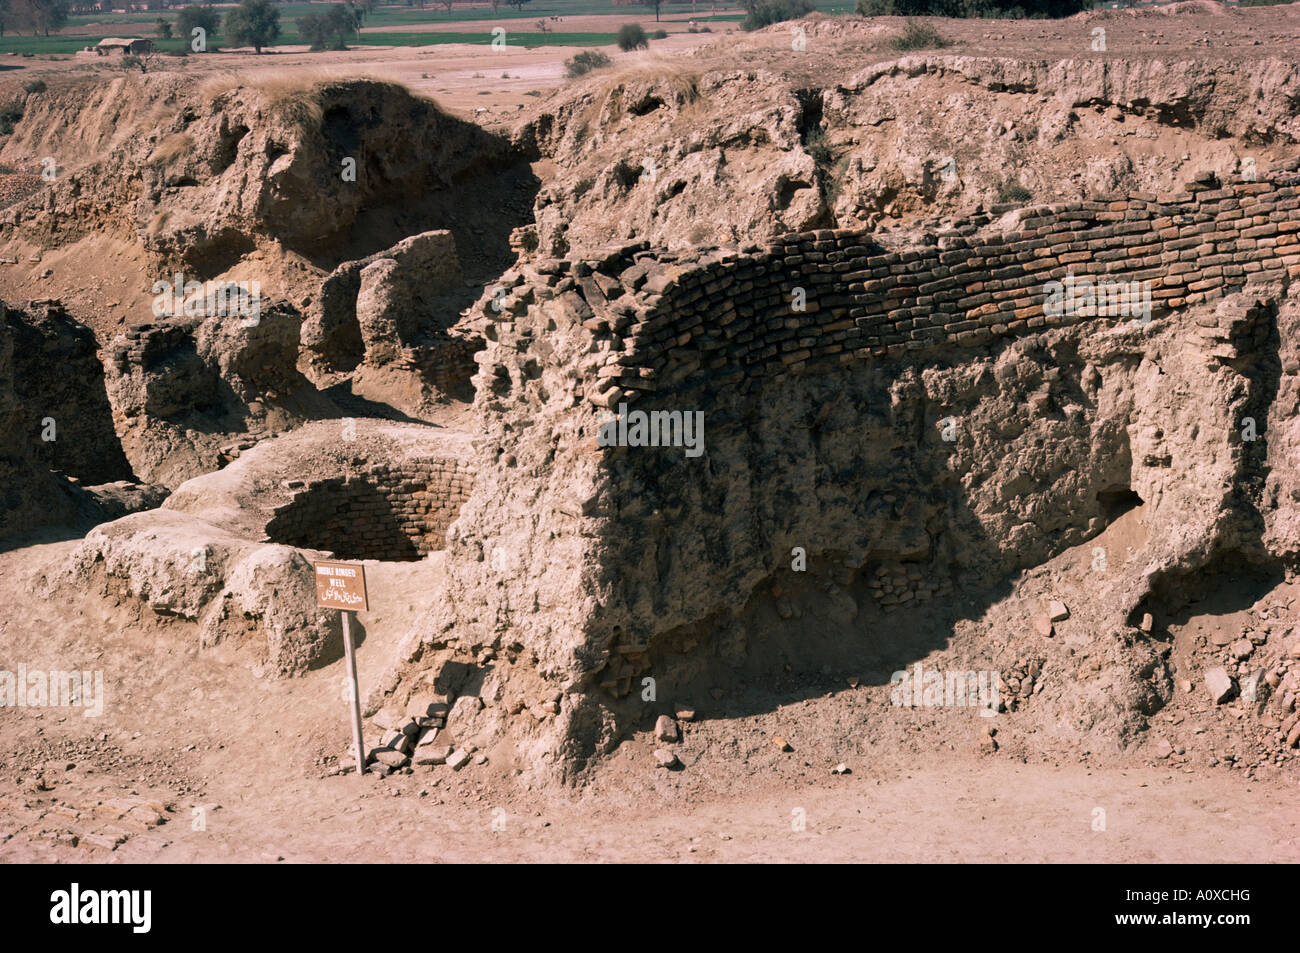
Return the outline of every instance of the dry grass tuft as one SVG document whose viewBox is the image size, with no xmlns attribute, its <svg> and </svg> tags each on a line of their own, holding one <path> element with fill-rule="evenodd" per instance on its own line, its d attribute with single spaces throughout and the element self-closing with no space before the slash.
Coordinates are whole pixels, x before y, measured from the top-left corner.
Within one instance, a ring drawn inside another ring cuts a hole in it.
<svg viewBox="0 0 1300 953">
<path fill-rule="evenodd" d="M 699 99 L 698 85 L 701 73 L 685 68 L 679 62 L 653 54 L 644 54 L 628 65 L 612 70 L 602 71 L 587 82 L 588 105 L 575 118 L 578 125 L 590 128 L 598 125 L 603 111 L 612 98 L 621 98 L 622 91 L 628 86 L 636 84 L 653 85 L 667 90 L 666 100 L 674 100 L 675 112 L 695 104 Z"/>
<path fill-rule="evenodd" d="M 351 81 L 379 83 L 398 89 L 415 98 L 437 105 L 431 97 L 416 92 L 390 78 L 343 66 L 333 68 L 323 67 L 308 69 L 265 69 L 249 73 L 230 71 L 216 74 L 200 87 L 200 95 L 209 101 L 239 88 L 256 90 L 266 97 L 272 108 L 305 121 L 319 123 L 323 115 L 317 92 L 323 85 Z"/>
<path fill-rule="evenodd" d="M 195 144 L 193 138 L 187 133 L 173 133 L 163 139 L 154 150 L 148 161 L 152 164 L 167 166 L 180 157 L 191 152 Z"/>
</svg>

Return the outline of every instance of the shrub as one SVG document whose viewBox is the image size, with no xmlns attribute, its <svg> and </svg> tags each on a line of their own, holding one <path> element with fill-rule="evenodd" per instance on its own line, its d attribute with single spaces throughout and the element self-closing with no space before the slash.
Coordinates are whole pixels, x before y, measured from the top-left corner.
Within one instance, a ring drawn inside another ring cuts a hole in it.
<svg viewBox="0 0 1300 953">
<path fill-rule="evenodd" d="M 1032 197 L 1032 193 L 1020 184 L 1017 179 L 1010 178 L 999 184 L 998 196 L 1000 203 L 1020 203 L 1029 201 Z"/>
<path fill-rule="evenodd" d="M 805 151 L 820 165 L 827 165 L 833 160 L 833 154 L 826 143 L 824 133 L 819 129 L 808 138 L 804 145 Z"/>
<path fill-rule="evenodd" d="M 891 45 L 895 50 L 904 51 L 946 47 L 952 45 L 952 41 L 945 38 L 929 25 L 921 24 L 909 19 L 901 35 L 891 40 Z"/>
<path fill-rule="evenodd" d="M 768 26 L 772 24 L 802 17 L 812 12 L 815 8 L 812 0 L 741 0 L 741 5 L 747 14 L 741 25 L 742 30 L 749 31 Z"/>
<path fill-rule="evenodd" d="M 648 40 L 644 31 L 639 24 L 625 24 L 619 28 L 617 36 L 617 44 L 622 52 L 629 52 L 638 48 L 643 49 L 648 48 Z"/>
<path fill-rule="evenodd" d="M 47 89 L 47 84 L 42 80 L 38 79 L 25 84 L 23 88 L 27 94 L 37 94 L 43 92 Z"/>
<path fill-rule="evenodd" d="M 577 78 L 595 69 L 609 66 L 611 61 L 607 55 L 598 51 L 590 50 L 584 50 L 565 62 L 566 77 Z"/>
<path fill-rule="evenodd" d="M 0 107 L 0 135 L 8 135 L 12 133 L 17 122 L 21 120 L 23 116 L 23 111 L 22 106 L 16 103 L 11 103 Z"/>
<path fill-rule="evenodd" d="M 650 39 L 659 40 L 665 39 L 669 36 L 666 31 L 662 29 L 657 29 L 649 35 Z"/>
</svg>

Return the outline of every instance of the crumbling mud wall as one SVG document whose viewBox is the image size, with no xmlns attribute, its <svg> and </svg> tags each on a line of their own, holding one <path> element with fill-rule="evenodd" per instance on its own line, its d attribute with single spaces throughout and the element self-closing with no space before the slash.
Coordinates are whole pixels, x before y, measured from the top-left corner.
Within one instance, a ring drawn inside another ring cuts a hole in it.
<svg viewBox="0 0 1300 953">
<path fill-rule="evenodd" d="M 991 603 L 1010 574 L 1095 537 L 1130 507 L 1142 505 L 1153 531 L 1150 562 L 1107 579 L 1099 624 L 1126 631 L 1156 581 L 1232 552 L 1279 559 L 1256 466 L 1266 447 L 1241 435 L 1275 413 L 1279 366 L 1276 321 L 1300 268 L 1300 203 L 1293 178 L 1220 187 L 1207 176 L 1176 196 L 1143 195 L 1022 211 L 1004 235 L 973 224 L 899 252 L 876 248 L 865 233 L 824 231 L 788 237 L 766 248 L 684 257 L 629 246 L 574 260 L 535 259 L 502 277 L 508 294 L 483 298 L 476 407 L 482 422 L 475 489 L 452 530 L 446 561 L 447 593 L 422 634 L 426 660 L 453 649 L 524 656 L 564 695 L 554 724 L 538 729 L 524 711 L 519 731 L 566 772 L 614 742 L 632 709 L 641 678 L 652 675 L 667 689 L 693 671 L 691 653 L 746 654 L 746 614 L 763 601 L 787 619 L 796 548 L 821 569 L 825 599 L 839 609 L 838 633 L 862 635 L 861 619 L 956 589 Z M 1144 658 L 1107 683 L 1123 703 L 1106 708 L 1101 731 L 1120 739 L 1166 692 L 1137 638 L 1126 651 Z M 665 445 L 608 445 L 611 421 L 638 411 L 701 417 L 698 446 L 679 426 Z M 1143 289 L 1125 304 L 1051 306 L 1052 285 L 1073 274 Z M 1096 730 L 1097 713 L 1077 719 Z"/>
<path fill-rule="evenodd" d="M 44 525 L 73 522 L 77 508 L 77 490 L 64 478 L 59 478 L 37 462 L 27 412 L 17 396 L 17 371 L 14 359 L 15 338 L 6 308 L 5 319 L 0 321 L 0 543 Z"/>
<path fill-rule="evenodd" d="M 330 266 L 348 257 L 360 257 L 435 225 L 451 226 L 474 256 L 499 257 L 508 252 L 506 237 L 515 217 L 498 208 L 500 228 L 472 228 L 454 212 L 460 190 L 495 181 L 518 163 L 507 142 L 390 83 L 365 80 L 248 83 L 225 77 L 199 83 L 175 74 L 159 74 L 51 91 L 28 99 L 24 116 L 1 154 L 7 163 L 27 166 L 51 156 L 62 171 L 42 194 L 8 209 L 0 222 L 0 236 L 18 235 L 44 245 L 64 244 L 95 231 L 133 238 L 155 257 L 164 278 L 175 268 L 200 281 L 216 277 L 267 241 Z"/>
<path fill-rule="evenodd" d="M 6 309 L 3 318 L 13 342 L 15 396 L 24 410 L 23 435 L 38 465 L 62 472 L 87 485 L 132 479 L 132 473 L 117 436 L 105 387 L 104 372 L 93 333 L 70 316 L 58 302 L 32 302 L 25 311 Z"/>
<path fill-rule="evenodd" d="M 1044 201 L 1076 201 L 1099 193 L 1168 190 L 1187 176 L 1186 157 L 1224 177 L 1293 160 L 1300 133 L 1293 105 L 1300 83 L 1294 62 L 1270 58 L 1231 64 L 1194 59 L 1102 58 L 1043 61 L 920 53 L 869 65 L 829 82 L 766 69 L 693 69 L 689 61 L 671 68 L 590 78 L 561 94 L 514 132 L 516 143 L 554 161 L 560 173 L 539 192 L 532 240 L 544 255 L 585 255 L 610 242 L 645 240 L 655 247 L 688 254 L 696 247 L 760 240 L 817 228 L 877 228 L 929 216 L 965 215 L 1006 202 L 1011 183 Z M 823 61 L 835 60 L 836 44 L 811 21 L 803 24 Z M 855 62 L 876 40 L 864 35 L 858 49 L 844 49 L 844 62 Z"/>
<path fill-rule="evenodd" d="M 318 416 L 338 415 L 338 409 L 297 370 L 301 317 L 291 306 L 280 302 L 263 304 L 256 315 L 217 314 L 199 317 L 166 317 L 132 326 L 110 343 L 106 367 L 108 392 L 125 451 L 140 478 L 174 488 L 190 478 L 215 469 L 257 441 Z"/>
<path fill-rule="evenodd" d="M 478 338 L 455 328 L 462 310 L 474 300 L 475 292 L 467 288 L 451 231 L 436 230 L 409 237 L 393 247 L 363 259 L 342 264 L 326 277 L 301 329 L 302 356 L 314 375 L 321 376 L 352 371 L 352 392 L 415 415 L 426 413 L 436 402 L 469 397 L 469 381 L 476 368 L 471 355 L 483 345 Z"/>
<path fill-rule="evenodd" d="M 0 439 L 5 447 L 0 456 L 0 546 L 46 531 L 65 532 L 155 506 L 167 495 L 164 488 L 136 483 L 119 441 L 107 396 L 104 372 L 92 332 L 71 318 L 57 302 L 29 302 L 25 310 L 11 309 L 0 302 Z"/>
</svg>

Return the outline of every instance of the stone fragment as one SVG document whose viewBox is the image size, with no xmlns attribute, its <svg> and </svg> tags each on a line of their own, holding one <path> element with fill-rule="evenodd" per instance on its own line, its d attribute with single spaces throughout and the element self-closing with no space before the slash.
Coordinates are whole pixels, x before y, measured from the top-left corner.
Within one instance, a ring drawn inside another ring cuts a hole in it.
<svg viewBox="0 0 1300 953">
<path fill-rule="evenodd" d="M 678 742 L 681 736 L 678 724 L 668 715 L 660 715 L 655 723 L 654 735 L 656 740 L 669 743 Z"/>
<path fill-rule="evenodd" d="M 471 753 L 465 750 L 457 750 L 450 754 L 446 759 L 446 764 L 454 770 L 459 770 L 469 763 L 471 757 Z"/>
<path fill-rule="evenodd" d="M 447 763 L 452 754 L 452 748 L 447 745 L 433 744 L 417 748 L 413 760 L 416 765 L 424 765 L 433 766 Z"/>
<path fill-rule="evenodd" d="M 1053 600 L 1049 602 L 1048 611 L 1048 617 L 1052 623 L 1063 621 L 1069 618 L 1070 613 L 1066 605 L 1059 601 Z"/>
<path fill-rule="evenodd" d="M 676 754 L 669 750 L 660 748 L 654 750 L 654 758 L 657 767 L 668 769 L 672 769 L 678 766 L 680 762 Z"/>
<path fill-rule="evenodd" d="M 1221 666 L 1208 670 L 1205 674 L 1205 683 L 1212 701 L 1216 704 L 1221 704 L 1232 696 L 1235 690 L 1235 682 L 1222 666 Z"/>
<path fill-rule="evenodd" d="M 404 766 L 409 763 L 409 759 L 408 755 L 400 751 L 386 748 L 382 748 L 371 751 L 371 756 L 377 763 L 393 768 L 399 768 Z"/>
<path fill-rule="evenodd" d="M 782 736 L 776 736 L 773 740 L 774 743 L 781 752 L 789 752 L 793 751 L 792 746 Z"/>
</svg>

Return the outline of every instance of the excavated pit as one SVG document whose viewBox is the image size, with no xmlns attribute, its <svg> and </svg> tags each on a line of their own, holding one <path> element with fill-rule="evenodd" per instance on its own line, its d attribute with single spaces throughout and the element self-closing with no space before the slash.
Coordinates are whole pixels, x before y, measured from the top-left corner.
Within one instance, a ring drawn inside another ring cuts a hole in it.
<svg viewBox="0 0 1300 953">
<path fill-rule="evenodd" d="M 364 476 L 334 477 L 309 481 L 289 502 L 277 508 L 265 531 L 271 541 L 304 549 L 332 551 L 338 559 L 355 560 L 416 561 L 445 546 L 445 534 L 470 492 L 472 481 L 467 470 L 456 461 L 429 461 L 376 467 Z"/>
</svg>

